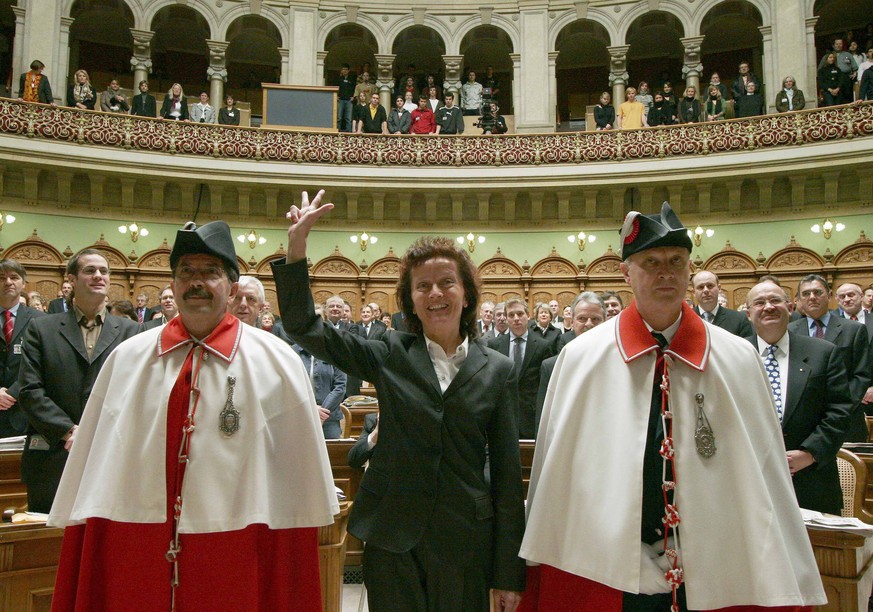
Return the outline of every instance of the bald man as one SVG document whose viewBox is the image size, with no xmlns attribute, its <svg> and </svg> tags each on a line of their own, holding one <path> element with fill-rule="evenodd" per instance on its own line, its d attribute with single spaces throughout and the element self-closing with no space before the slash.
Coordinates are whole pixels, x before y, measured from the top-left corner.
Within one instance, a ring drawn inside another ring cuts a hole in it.
<svg viewBox="0 0 873 612">
<path fill-rule="evenodd" d="M 706 321 L 740 337 L 747 337 L 752 335 L 753 331 L 748 319 L 739 312 L 719 305 L 718 299 L 721 288 L 718 278 L 714 273 L 707 271 L 700 271 L 692 277 L 692 285 L 697 305 L 693 310 Z"/>
</svg>

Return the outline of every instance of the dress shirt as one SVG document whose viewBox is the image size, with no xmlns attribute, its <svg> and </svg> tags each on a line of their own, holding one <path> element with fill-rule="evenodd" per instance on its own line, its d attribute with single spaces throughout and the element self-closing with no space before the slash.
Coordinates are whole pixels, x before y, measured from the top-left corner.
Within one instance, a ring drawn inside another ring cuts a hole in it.
<svg viewBox="0 0 873 612">
<path fill-rule="evenodd" d="M 712 323 L 717 315 L 719 307 L 717 303 L 715 307 L 712 311 L 707 311 L 699 307 L 701 314 L 702 318 L 706 321 Z"/>
<path fill-rule="evenodd" d="M 74 313 L 79 324 L 85 346 L 89 359 L 91 358 L 95 346 L 98 341 L 107 312 L 105 306 L 95 317 L 94 324 L 88 325 L 87 317 L 79 308 L 74 305 Z"/>
<path fill-rule="evenodd" d="M 816 337 L 816 331 L 817 327 L 815 321 L 817 320 L 807 316 L 808 322 L 808 329 L 810 337 Z M 830 312 L 825 312 L 825 314 L 819 319 L 823 326 L 823 334 L 826 334 L 827 329 L 829 322 L 831 314 Z"/>
<path fill-rule="evenodd" d="M 17 312 L 21 304 L 20 302 L 16 302 L 16 303 L 12 308 L 8 309 L 12 313 L 13 318 L 14 320 L 17 316 Z M 7 309 L 0 309 L 0 314 L 1 314 L 7 310 Z"/>
<path fill-rule="evenodd" d="M 522 352 L 521 359 L 523 361 L 526 351 L 526 347 L 528 340 L 528 330 L 526 330 L 524 334 L 520 336 L 516 336 L 510 328 L 507 332 L 509 335 L 509 341 L 510 347 L 509 356 L 512 360 L 514 357 L 514 351 L 515 339 L 519 337 L 523 338 L 523 340 L 519 346 Z"/>
<path fill-rule="evenodd" d="M 681 310 L 679 316 L 675 322 L 663 330 L 655 330 L 649 323 L 644 320 L 643 321 L 650 333 L 651 332 L 657 332 L 664 336 L 668 343 L 671 343 L 681 323 Z"/>
<path fill-rule="evenodd" d="M 426 347 L 439 381 L 441 390 L 444 394 L 457 374 L 468 354 L 469 341 L 466 337 L 451 356 L 448 356 L 440 345 L 425 336 Z"/>
<path fill-rule="evenodd" d="M 775 344 L 778 348 L 773 354 L 779 365 L 780 388 L 783 410 L 787 407 L 787 396 L 789 369 L 789 343 L 787 331 Z M 763 362 L 768 356 L 770 343 L 758 336 L 757 341 L 758 352 Z"/>
</svg>

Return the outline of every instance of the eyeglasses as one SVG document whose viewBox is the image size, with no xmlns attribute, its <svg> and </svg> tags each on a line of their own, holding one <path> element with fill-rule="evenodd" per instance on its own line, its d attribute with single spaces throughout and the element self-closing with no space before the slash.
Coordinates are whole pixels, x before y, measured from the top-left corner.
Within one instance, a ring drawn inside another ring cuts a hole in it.
<svg viewBox="0 0 873 612">
<path fill-rule="evenodd" d="M 191 281 L 195 276 L 199 276 L 203 281 L 216 281 L 221 279 L 224 275 L 224 271 L 221 267 L 213 266 L 202 268 L 195 268 L 188 266 L 180 266 L 175 273 L 176 278 L 185 282 Z"/>
<path fill-rule="evenodd" d="M 760 298 L 755 300 L 751 302 L 751 307 L 755 309 L 761 309 L 765 307 L 769 304 L 775 307 L 779 307 L 787 302 L 786 298 L 775 296 L 777 297 L 765 298 Z"/>
<path fill-rule="evenodd" d="M 820 297 L 824 296 L 826 292 L 822 289 L 808 289 L 800 291 L 800 296 L 803 298 L 808 298 L 811 296 Z"/>
</svg>

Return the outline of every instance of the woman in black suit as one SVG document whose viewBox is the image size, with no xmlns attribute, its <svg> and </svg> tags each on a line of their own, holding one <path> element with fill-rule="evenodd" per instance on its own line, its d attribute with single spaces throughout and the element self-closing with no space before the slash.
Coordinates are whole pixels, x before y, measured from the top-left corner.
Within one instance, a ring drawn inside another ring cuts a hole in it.
<svg viewBox="0 0 873 612">
<path fill-rule="evenodd" d="M 380 414 L 377 439 L 352 510 L 348 531 L 366 543 L 363 560 L 370 610 L 489 610 L 489 588 L 497 610 L 515 611 L 524 587 L 524 562 L 517 557 L 524 528 L 523 499 L 516 418 L 517 383 L 512 361 L 475 339 L 479 292 L 475 268 L 466 252 L 448 238 L 422 237 L 402 256 L 397 295 L 409 332 L 394 331 L 375 341 L 327 325 L 315 314 L 306 265 L 306 240 L 311 227 L 334 205 L 321 203 L 323 190 L 310 202 L 304 191 L 301 207 L 291 206 L 287 263 L 272 266 L 285 329 L 291 338 L 315 356 L 356 377 L 373 382 L 378 392 Z"/>
<path fill-rule="evenodd" d="M 218 119 L 218 124 L 223 125 L 229 125 L 238 126 L 240 123 L 240 112 L 235 106 L 235 102 L 233 96 L 229 95 L 225 95 L 225 107 L 223 107 L 219 110 Z"/>
<path fill-rule="evenodd" d="M 74 83 L 68 88 L 67 97 L 67 107 L 76 108 L 86 110 L 94 110 L 96 99 L 96 94 L 94 89 L 90 82 L 88 73 L 84 70 L 80 69 L 75 72 L 74 77 Z"/>
<path fill-rule="evenodd" d="M 165 97 L 161 110 L 160 116 L 165 119 L 176 120 L 188 120 L 189 116 L 187 100 L 179 83 L 174 83 L 170 90 Z"/>
</svg>

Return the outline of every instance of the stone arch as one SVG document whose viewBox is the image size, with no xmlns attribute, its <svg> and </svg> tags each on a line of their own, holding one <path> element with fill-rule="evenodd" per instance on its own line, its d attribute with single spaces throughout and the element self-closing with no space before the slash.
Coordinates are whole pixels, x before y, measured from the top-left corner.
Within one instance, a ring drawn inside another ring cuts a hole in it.
<svg viewBox="0 0 873 612">
<path fill-rule="evenodd" d="M 333 83 L 338 76 L 340 68 L 343 63 L 348 63 L 352 72 L 356 75 L 360 74 L 361 66 L 365 63 L 370 63 L 373 80 L 375 82 L 375 55 L 379 50 L 379 43 L 375 35 L 365 25 L 343 21 L 326 32 L 323 40 L 319 41 L 319 47 L 327 53 L 324 64 L 324 77 L 326 83 Z"/>
<path fill-rule="evenodd" d="M 412 15 L 408 15 L 397 21 L 386 33 L 386 38 L 389 42 L 388 49 L 388 53 L 392 53 L 397 54 L 397 48 L 398 42 L 403 34 L 414 30 L 423 33 L 425 29 L 432 31 L 435 36 L 431 42 L 441 45 L 441 54 L 453 53 L 455 51 L 449 48 L 449 42 L 452 41 L 452 36 L 445 24 L 431 16 L 425 15 L 424 24 L 415 24 Z M 400 57 L 395 61 L 395 65 L 401 66 L 403 61 Z M 422 70 L 423 66 L 418 66 L 418 70 Z M 440 65 L 443 63 L 440 57 Z"/>
<path fill-rule="evenodd" d="M 321 23 L 317 35 L 317 49 L 328 51 L 327 47 L 332 33 L 338 28 L 345 25 L 359 27 L 371 37 L 375 43 L 374 53 L 390 53 L 390 44 L 384 32 L 377 21 L 367 14 L 358 13 L 354 22 L 350 21 L 346 12 L 338 12 Z"/>
<path fill-rule="evenodd" d="M 616 24 L 604 11 L 597 9 L 589 8 L 583 20 L 593 22 L 602 27 L 608 33 L 607 45 L 610 46 L 618 45 L 622 39 L 619 35 L 616 28 Z M 563 29 L 572 23 L 580 20 L 577 11 L 573 10 L 564 12 L 551 23 L 549 29 L 549 49 L 553 51 L 557 51 L 556 45 L 558 37 Z"/>
<path fill-rule="evenodd" d="M 467 82 L 467 73 L 472 70 L 476 71 L 478 82 L 485 84 L 485 74 L 488 66 L 493 67 L 493 74 L 499 84 L 499 92 L 495 99 L 500 104 L 503 114 L 513 114 L 511 93 L 512 89 L 513 63 L 510 56 L 515 48 L 511 36 L 505 30 L 495 25 L 485 25 L 481 24 L 467 30 L 466 34 L 461 38 L 459 46 L 459 54 L 464 56 L 461 82 Z"/>
<path fill-rule="evenodd" d="M 509 39 L 511 51 L 518 49 L 520 44 L 518 29 L 514 22 L 499 14 L 492 14 L 490 24 L 484 24 L 481 19 L 481 15 L 474 15 L 462 22 L 452 36 L 452 40 L 449 44 L 449 48 L 458 48 L 459 54 L 463 54 L 463 41 L 466 36 L 475 30 L 481 27 L 493 27 L 501 31 Z"/>
<path fill-rule="evenodd" d="M 559 116 L 563 120 L 584 119 L 587 105 L 596 104 L 602 91 L 609 90 L 610 57 L 607 48 L 610 44 L 610 33 L 600 22 L 589 19 L 575 19 L 566 23 L 557 33 L 554 43 L 554 48 L 559 54 L 556 61 L 557 101 Z"/>
<path fill-rule="evenodd" d="M 75 20 L 70 27 L 68 54 L 68 74 L 64 76 L 62 87 L 58 94 L 65 99 L 67 86 L 75 72 L 80 69 L 86 70 L 96 92 L 102 92 L 112 78 L 118 78 L 120 86 L 132 88 L 132 80 L 130 63 L 133 47 L 133 38 L 129 28 L 135 27 L 135 17 L 130 5 L 124 0 L 97 1 L 93 0 L 77 0 L 69 6 L 69 16 Z"/>
<path fill-rule="evenodd" d="M 630 76 L 629 83 L 634 84 L 644 80 L 650 83 L 650 89 L 654 91 L 666 80 L 673 82 L 677 97 L 682 92 L 677 85 L 684 80 L 681 73 L 684 57 L 684 48 L 680 40 L 689 30 L 688 18 L 683 22 L 682 16 L 687 17 L 685 10 L 667 10 L 671 5 L 661 4 L 658 11 L 638 10 L 630 12 L 637 15 L 628 22 L 624 35 L 624 43 L 629 46 L 627 54 L 627 71 Z"/>
<path fill-rule="evenodd" d="M 701 46 L 701 62 L 704 67 L 704 72 L 701 76 L 701 84 L 708 83 L 712 74 L 717 71 L 722 81 L 729 89 L 737 73 L 737 67 L 742 60 L 751 62 L 752 71 L 762 79 L 764 75 L 763 56 L 763 37 L 758 28 L 767 23 L 759 7 L 749 0 L 728 0 L 712 7 L 700 16 L 699 33 L 705 37 Z"/>
<path fill-rule="evenodd" d="M 855 34 L 864 35 L 863 29 L 870 20 L 869 3 L 859 2 L 853 2 L 849 0 L 815 0 L 812 4 L 810 14 L 819 17 L 815 27 L 816 37 L 817 56 L 820 58 L 826 50 L 831 48 L 832 39 L 837 35 L 844 36 L 848 30 L 861 30 Z M 859 40 L 859 45 L 864 46 L 866 40 Z"/>
<path fill-rule="evenodd" d="M 251 7 L 247 5 L 241 5 L 230 10 L 221 16 L 219 25 L 216 30 L 216 39 L 221 40 L 229 41 L 229 34 L 235 22 L 244 17 L 254 17 L 265 20 L 275 27 L 279 35 L 278 45 L 286 49 L 289 45 L 289 39 L 290 35 L 287 29 L 287 21 L 282 19 L 282 17 L 274 8 L 264 4 L 259 14 L 255 14 L 251 11 Z"/>
<path fill-rule="evenodd" d="M 198 0 L 194 0 L 185 5 L 159 0 L 150 14 L 149 29 L 155 32 L 151 42 L 151 50 L 153 65 L 153 75 L 157 78 L 156 93 L 166 92 L 174 82 L 179 82 L 188 97 L 194 96 L 194 103 L 198 90 L 207 89 L 207 69 L 209 65 L 209 50 L 206 41 L 212 39 L 212 33 L 218 31 L 215 16 Z M 185 32 L 184 36 L 180 35 L 181 30 Z"/>
<path fill-rule="evenodd" d="M 227 84 L 224 89 L 238 100 L 250 102 L 252 114 L 263 114 L 261 82 L 278 82 L 281 74 L 282 58 L 278 50 L 283 44 L 283 32 L 273 21 L 263 16 L 248 14 L 241 14 L 228 24 L 223 37 L 229 44 L 226 51 Z M 216 107 L 222 106 L 223 100 L 211 102 Z"/>
<path fill-rule="evenodd" d="M 143 4 L 148 8 L 144 11 L 143 18 L 143 22 L 146 29 L 154 30 L 154 24 L 156 16 L 167 8 L 180 6 L 188 8 L 192 10 L 205 20 L 208 27 L 208 34 L 207 38 L 212 38 L 213 34 L 220 31 L 219 24 L 219 18 L 206 0 L 187 0 L 183 5 L 177 0 L 153 0 Z"/>
<path fill-rule="evenodd" d="M 660 13 L 672 16 L 677 20 L 681 26 L 680 37 L 688 36 L 696 32 L 692 25 L 692 16 L 689 9 L 689 3 L 684 1 L 680 2 L 673 0 L 666 0 L 658 3 L 658 10 L 654 11 L 649 10 L 649 3 L 638 3 L 620 18 L 618 26 L 618 37 L 613 40 L 621 41 L 617 44 L 627 44 L 629 31 L 640 18 L 653 13 Z"/>
<path fill-rule="evenodd" d="M 709 0 L 709 2 L 703 3 L 694 14 L 688 31 L 691 32 L 702 34 L 702 24 L 713 11 L 723 4 L 725 0 Z M 771 5 L 765 0 L 740 0 L 757 11 L 760 18 L 760 25 L 770 25 L 772 22 Z"/>
</svg>

